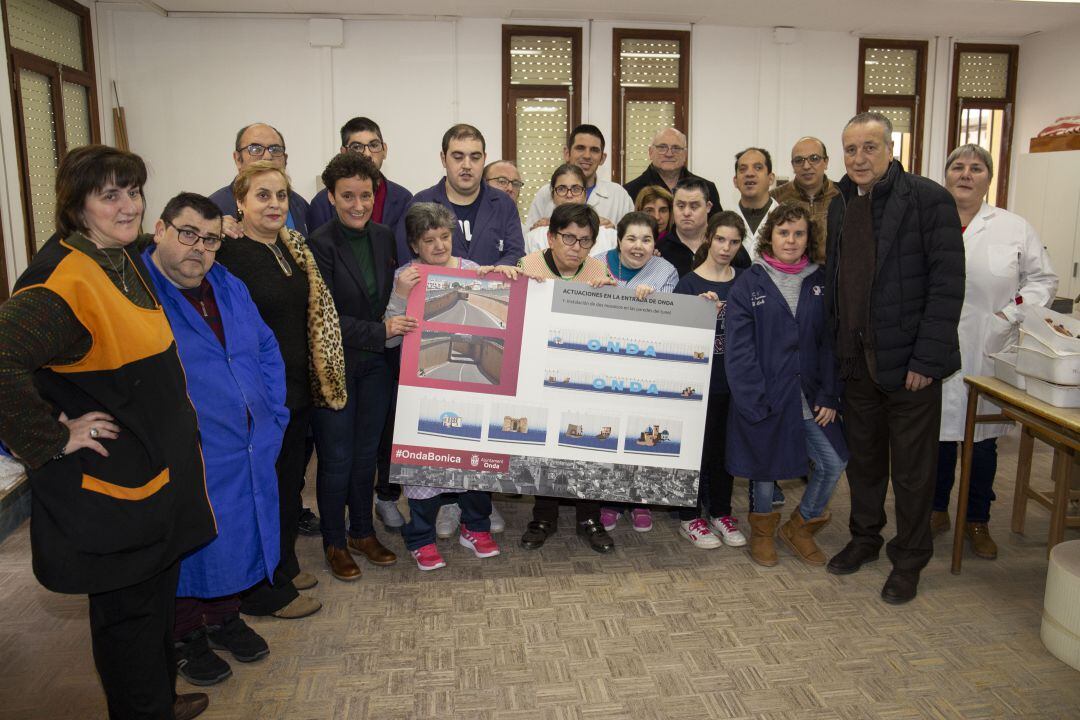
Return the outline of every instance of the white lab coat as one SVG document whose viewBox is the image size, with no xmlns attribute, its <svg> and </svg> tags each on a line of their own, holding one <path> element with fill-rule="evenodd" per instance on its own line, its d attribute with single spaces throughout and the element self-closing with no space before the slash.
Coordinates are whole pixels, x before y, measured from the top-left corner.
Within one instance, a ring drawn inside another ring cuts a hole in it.
<svg viewBox="0 0 1080 720">
<path fill-rule="evenodd" d="M 595 185 L 586 202 L 594 209 L 601 218 L 607 218 L 616 226 L 625 214 L 634 210 L 633 202 L 624 188 L 618 184 L 598 178 Z M 530 228 L 540 219 L 549 218 L 555 206 L 550 184 L 542 186 L 537 192 L 526 216 L 525 225 Z"/>
<path fill-rule="evenodd" d="M 614 229 L 601 227 L 596 242 L 590 250 L 589 255 L 599 258 L 617 246 L 617 234 Z M 549 246 L 547 225 L 530 230 L 525 236 L 525 254 L 527 255 L 538 250 L 546 250 Z"/>
<path fill-rule="evenodd" d="M 1032 226 L 1018 215 L 984 203 L 964 232 L 966 268 L 965 298 L 958 328 L 962 365 L 960 370 L 945 380 L 942 388 L 941 441 L 962 441 L 964 434 L 967 403 L 967 386 L 962 382 L 965 375 L 993 375 L 993 359 L 988 356 L 1017 344 L 1024 308 L 1029 305 L 1050 306 L 1056 294 L 1058 278 L 1051 268 L 1049 257 Z M 1011 424 L 976 424 L 974 439 L 978 441 L 1006 434 Z M 999 411 L 991 404 L 980 401 L 978 414 L 994 414 Z M 1019 294 L 1024 300 L 1017 306 L 1015 299 Z M 997 317 L 998 311 L 1009 319 Z"/>
<path fill-rule="evenodd" d="M 776 199 L 770 197 L 770 204 L 767 213 L 758 226 L 758 230 L 753 233 L 750 230 L 750 225 L 742 211 L 740 204 L 736 202 L 734 210 L 740 217 L 743 221 L 747 231 L 747 238 L 743 241 L 743 246 L 749 254 L 752 261 L 757 259 L 758 255 L 757 250 L 758 237 L 761 229 L 763 229 L 768 217 L 780 204 Z"/>
</svg>

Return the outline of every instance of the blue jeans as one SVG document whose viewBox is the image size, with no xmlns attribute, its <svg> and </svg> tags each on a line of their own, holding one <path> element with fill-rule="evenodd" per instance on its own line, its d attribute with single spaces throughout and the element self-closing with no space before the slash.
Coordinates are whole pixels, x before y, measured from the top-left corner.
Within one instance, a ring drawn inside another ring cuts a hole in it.
<svg viewBox="0 0 1080 720">
<path fill-rule="evenodd" d="M 806 451 L 814 467 L 809 475 L 809 480 L 798 509 L 804 520 L 811 520 L 823 514 L 846 464 L 838 455 L 821 428 L 813 419 L 803 419 L 806 439 Z M 775 485 L 774 481 L 752 481 L 753 491 L 752 496 L 753 508 L 764 508 L 767 513 L 770 509 Z"/>
<path fill-rule="evenodd" d="M 487 492 L 471 490 L 459 493 L 444 493 L 428 499 L 408 499 L 411 520 L 403 527 L 402 532 L 407 550 L 412 551 L 436 542 L 435 522 L 439 510 L 444 504 L 457 503 L 461 509 L 462 522 L 468 530 L 475 532 L 489 532 L 492 508 L 491 495 Z"/>
<path fill-rule="evenodd" d="M 967 522 L 989 522 L 991 504 L 997 497 L 992 489 L 997 467 L 997 457 L 996 438 L 989 438 L 981 441 L 973 443 L 972 463 L 967 511 Z M 961 443 L 951 441 L 939 442 L 937 470 L 933 507 L 935 511 L 948 511 L 951 491 L 954 484 L 958 453 Z"/>
<path fill-rule="evenodd" d="M 324 545 L 344 548 L 346 544 L 345 509 L 349 511 L 349 536 L 359 539 L 374 535 L 373 518 L 373 492 L 379 443 L 390 404 L 392 376 L 385 358 L 380 355 L 360 361 L 346 380 L 348 397 L 347 406 L 339 411 L 317 408 L 313 418 L 313 429 L 318 456 L 317 495 Z"/>
</svg>

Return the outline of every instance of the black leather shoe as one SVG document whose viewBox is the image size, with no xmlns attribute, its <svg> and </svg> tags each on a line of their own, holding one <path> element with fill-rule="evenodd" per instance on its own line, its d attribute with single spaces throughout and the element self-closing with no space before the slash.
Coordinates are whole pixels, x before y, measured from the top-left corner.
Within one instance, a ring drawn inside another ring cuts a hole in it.
<svg viewBox="0 0 1080 720">
<path fill-rule="evenodd" d="M 594 519 L 590 519 L 577 524 L 577 534 L 585 538 L 592 550 L 601 553 L 605 553 L 613 551 L 615 547 L 614 542 L 603 527 L 599 520 Z"/>
<path fill-rule="evenodd" d="M 303 508 L 299 519 L 298 528 L 299 534 L 307 536 L 321 536 L 320 520 L 310 508 Z"/>
<path fill-rule="evenodd" d="M 919 571 L 909 571 L 893 569 L 882 589 L 881 596 L 884 601 L 890 604 L 897 605 L 907 603 L 916 597 L 919 578 Z"/>
<path fill-rule="evenodd" d="M 843 575 L 855 573 L 865 564 L 876 561 L 879 556 L 879 551 L 871 546 L 864 543 L 857 543 L 851 541 L 827 563 L 827 571 L 832 574 Z"/>
<path fill-rule="evenodd" d="M 533 520 L 528 523 L 527 528 L 521 539 L 520 543 L 523 548 L 533 550 L 542 547 L 550 535 L 553 535 L 557 529 L 557 525 L 545 520 Z"/>
</svg>

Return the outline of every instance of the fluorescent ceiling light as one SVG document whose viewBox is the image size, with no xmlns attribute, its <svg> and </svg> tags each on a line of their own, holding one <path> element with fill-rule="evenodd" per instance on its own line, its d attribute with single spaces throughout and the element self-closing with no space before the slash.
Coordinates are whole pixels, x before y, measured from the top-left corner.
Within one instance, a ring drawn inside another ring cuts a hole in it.
<svg viewBox="0 0 1080 720">
<path fill-rule="evenodd" d="M 640 58 L 674 58 L 676 59 L 680 57 L 680 53 L 648 52 L 620 52 L 621 57 Z"/>
</svg>

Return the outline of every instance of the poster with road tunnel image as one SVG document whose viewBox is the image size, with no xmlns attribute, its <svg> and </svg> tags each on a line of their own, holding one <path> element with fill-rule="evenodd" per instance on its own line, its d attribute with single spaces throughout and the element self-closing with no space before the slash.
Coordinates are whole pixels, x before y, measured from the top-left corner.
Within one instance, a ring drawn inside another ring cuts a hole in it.
<svg viewBox="0 0 1080 720">
<path fill-rule="evenodd" d="M 693 296 L 656 293 L 643 300 L 623 288 L 523 279 L 491 285 L 474 283 L 475 274 L 437 268 L 409 295 L 409 312 L 421 326 L 405 338 L 392 455 L 391 478 L 407 484 L 669 505 L 693 505 L 696 501 L 716 320 L 716 304 Z M 505 294 L 505 328 L 497 328 L 503 311 L 488 301 Z M 484 352 L 503 356 L 501 366 L 485 361 Z"/>
<path fill-rule="evenodd" d="M 419 328 L 403 340 L 400 384 L 444 390 L 458 390 L 495 395 L 514 395 L 517 387 L 522 327 L 527 288 L 525 280 L 512 281 L 500 273 L 489 273 L 481 278 L 476 271 L 417 265 L 421 278 L 408 299 L 407 314 L 419 320 Z"/>
</svg>

